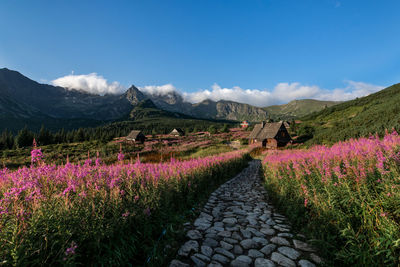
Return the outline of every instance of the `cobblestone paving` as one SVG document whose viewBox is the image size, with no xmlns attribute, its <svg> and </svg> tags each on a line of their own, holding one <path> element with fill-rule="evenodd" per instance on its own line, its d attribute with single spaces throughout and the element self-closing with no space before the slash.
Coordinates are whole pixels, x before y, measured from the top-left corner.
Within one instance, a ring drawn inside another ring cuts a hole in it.
<svg viewBox="0 0 400 267">
<path fill-rule="evenodd" d="M 260 161 L 254 159 L 248 167 L 235 177 L 218 188 L 211 196 L 193 225 L 189 223 L 186 224 L 188 241 L 182 245 L 178 252 L 177 258 L 170 263 L 170 267 L 199 266 L 244 266 L 267 267 L 278 266 L 290 266 L 312 267 L 321 263 L 321 259 L 315 254 L 315 250 L 305 242 L 305 236 L 298 234 L 294 234 L 291 230 L 290 224 L 284 216 L 275 212 L 273 207 L 266 202 L 265 197 L 266 193 L 259 176 Z"/>
</svg>

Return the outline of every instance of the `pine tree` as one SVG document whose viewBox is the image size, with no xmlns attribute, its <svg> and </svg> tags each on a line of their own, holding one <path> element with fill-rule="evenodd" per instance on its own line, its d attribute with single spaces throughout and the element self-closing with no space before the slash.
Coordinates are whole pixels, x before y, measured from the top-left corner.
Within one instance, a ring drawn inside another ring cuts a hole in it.
<svg viewBox="0 0 400 267">
<path fill-rule="evenodd" d="M 26 147 L 31 146 L 34 136 L 32 132 L 28 130 L 29 129 L 25 126 L 22 130 L 19 131 L 17 136 L 16 137 L 16 143 L 18 148 Z"/>
</svg>

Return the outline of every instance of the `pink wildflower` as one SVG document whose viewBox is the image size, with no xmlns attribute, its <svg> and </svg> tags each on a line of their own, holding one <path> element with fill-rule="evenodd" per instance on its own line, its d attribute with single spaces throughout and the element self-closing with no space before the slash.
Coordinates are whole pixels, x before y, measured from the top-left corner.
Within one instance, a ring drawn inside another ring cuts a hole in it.
<svg viewBox="0 0 400 267">
<path fill-rule="evenodd" d="M 78 246 L 77 245 L 73 240 L 71 243 L 71 247 L 67 248 L 65 252 L 66 257 L 67 256 L 72 255 L 76 253 L 75 251 Z"/>
<path fill-rule="evenodd" d="M 122 162 L 123 161 L 125 156 L 122 151 L 122 144 L 120 144 L 120 150 L 118 154 L 118 161 Z"/>
<path fill-rule="evenodd" d="M 36 140 L 34 138 L 33 141 L 33 148 L 31 152 L 31 163 L 33 164 L 37 162 L 40 162 L 42 160 L 42 156 L 43 156 L 42 152 L 40 148 L 37 148 Z"/>
</svg>

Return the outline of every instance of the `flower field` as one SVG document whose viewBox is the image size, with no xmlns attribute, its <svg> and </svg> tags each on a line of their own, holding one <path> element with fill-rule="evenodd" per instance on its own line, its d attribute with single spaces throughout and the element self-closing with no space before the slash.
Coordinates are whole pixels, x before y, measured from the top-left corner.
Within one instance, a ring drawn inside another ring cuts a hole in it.
<svg viewBox="0 0 400 267">
<path fill-rule="evenodd" d="M 110 165 L 104 165 L 99 157 L 94 160 L 88 159 L 83 165 L 67 163 L 59 166 L 43 163 L 41 150 L 36 148 L 32 152 L 32 166 L 19 168 L 16 172 L 5 169 L 0 170 L 0 265 L 57 265 L 61 264 L 74 265 L 143 265 L 147 261 L 160 261 L 157 245 L 162 235 L 169 236 L 176 224 L 188 219 L 181 215 L 190 210 L 220 184 L 242 169 L 247 162 L 247 154 L 243 151 L 239 151 L 184 161 L 171 160 L 164 163 L 141 163 L 139 159 L 134 163 L 124 162 L 124 155 L 120 152 L 117 163 Z"/>
<path fill-rule="evenodd" d="M 400 261 L 400 137 L 394 130 L 392 134 L 387 133 L 382 140 L 377 136 L 337 143 L 331 147 L 321 146 L 315 146 L 307 150 L 297 150 L 271 151 L 265 153 L 263 163 L 267 188 L 272 194 L 272 198 L 276 201 L 295 223 L 297 227 L 317 240 L 323 240 L 316 244 L 325 255 L 329 265 L 342 266 L 397 266 Z"/>
</svg>

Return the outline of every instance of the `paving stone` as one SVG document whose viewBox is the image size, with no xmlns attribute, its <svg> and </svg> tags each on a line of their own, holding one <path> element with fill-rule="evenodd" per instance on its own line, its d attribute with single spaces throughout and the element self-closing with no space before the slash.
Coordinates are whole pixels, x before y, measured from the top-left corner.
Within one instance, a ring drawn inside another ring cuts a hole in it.
<svg viewBox="0 0 400 267">
<path fill-rule="evenodd" d="M 193 261 L 195 266 L 204 267 L 206 266 L 206 263 L 194 255 L 190 257 L 192 261 Z"/>
<path fill-rule="evenodd" d="M 248 239 L 251 238 L 251 232 L 248 230 L 240 229 L 240 231 L 244 238 Z"/>
<path fill-rule="evenodd" d="M 240 243 L 240 244 L 244 249 L 248 249 L 255 248 L 257 247 L 257 243 L 254 240 L 250 239 L 244 239 L 246 240 L 242 240 Z"/>
<path fill-rule="evenodd" d="M 221 264 L 215 261 L 213 261 L 206 267 L 223 267 Z"/>
<path fill-rule="evenodd" d="M 191 230 L 187 232 L 186 236 L 190 239 L 197 240 L 202 238 L 202 234 L 197 230 Z"/>
<path fill-rule="evenodd" d="M 223 221 L 223 223 L 229 226 L 233 226 L 237 223 L 237 219 L 235 218 L 225 218 Z"/>
<path fill-rule="evenodd" d="M 253 240 L 259 244 L 263 246 L 267 245 L 269 243 L 267 239 L 260 237 L 253 237 L 252 240 Z"/>
<path fill-rule="evenodd" d="M 231 237 L 232 233 L 228 231 L 220 231 L 222 232 L 218 232 L 217 236 L 222 237 Z"/>
<path fill-rule="evenodd" d="M 272 226 L 276 224 L 272 219 L 268 219 L 266 223 L 267 224 Z"/>
<path fill-rule="evenodd" d="M 262 214 L 264 215 L 260 216 L 260 219 L 263 221 L 267 221 L 270 217 L 266 214 Z"/>
<path fill-rule="evenodd" d="M 242 238 L 239 233 L 235 232 L 233 232 L 231 238 L 238 240 L 242 240 Z"/>
<path fill-rule="evenodd" d="M 263 253 L 268 256 L 270 254 L 275 250 L 277 246 L 273 244 L 269 244 L 265 246 L 260 250 Z"/>
<path fill-rule="evenodd" d="M 197 241 L 191 240 L 189 241 L 188 241 L 179 249 L 178 254 L 178 255 L 183 256 L 188 256 L 192 251 L 197 252 L 198 252 L 199 248 L 199 245 Z"/>
<path fill-rule="evenodd" d="M 292 248 L 283 246 L 278 248 L 278 252 L 279 252 L 284 255 L 290 258 L 291 259 L 295 260 L 300 256 L 300 252 L 299 252 Z"/>
<path fill-rule="evenodd" d="M 222 264 L 226 264 L 230 262 L 230 260 L 226 257 L 222 255 L 218 254 L 213 254 L 215 255 L 211 258 L 214 260 Z"/>
<path fill-rule="evenodd" d="M 290 230 L 290 229 L 282 227 L 283 226 L 274 225 L 273 228 L 279 231 L 284 232 L 289 232 Z"/>
<path fill-rule="evenodd" d="M 217 239 L 217 237 L 216 233 L 207 233 L 205 236 L 205 238 Z"/>
<path fill-rule="evenodd" d="M 248 230 L 254 235 L 258 237 L 263 237 L 264 235 L 264 234 L 255 229 L 249 227 Z"/>
<path fill-rule="evenodd" d="M 203 246 L 205 245 L 201 246 L 201 253 L 208 257 L 211 257 L 213 252 L 213 250 L 211 247 L 207 246 Z"/>
<path fill-rule="evenodd" d="M 217 248 L 216 247 L 215 252 L 227 257 L 231 259 L 234 259 L 235 257 L 232 253 L 225 249 L 221 248 Z"/>
<path fill-rule="evenodd" d="M 218 246 L 218 242 L 214 239 L 210 238 L 206 238 L 203 243 L 203 245 L 209 246 L 210 247 L 214 247 Z"/>
<path fill-rule="evenodd" d="M 233 247 L 233 245 L 228 243 L 224 241 L 220 241 L 220 243 L 221 247 L 227 250 L 231 250 Z"/>
<path fill-rule="evenodd" d="M 215 222 L 214 223 L 214 227 L 223 227 L 224 226 L 223 222 L 219 221 Z"/>
<path fill-rule="evenodd" d="M 258 258 L 255 260 L 254 267 L 275 267 L 276 265 L 270 260 L 263 258 Z"/>
<path fill-rule="evenodd" d="M 236 255 L 240 255 L 243 254 L 243 250 L 241 246 L 239 245 L 235 245 L 233 251 Z"/>
<path fill-rule="evenodd" d="M 266 235 L 272 236 L 273 235 L 274 235 L 276 231 L 273 229 L 262 228 L 260 231 L 262 233 Z"/>
<path fill-rule="evenodd" d="M 248 264 L 251 264 L 252 263 L 252 259 L 250 257 L 243 255 L 241 255 L 239 256 L 234 260 Z"/>
<path fill-rule="evenodd" d="M 270 240 L 271 242 L 276 244 L 279 245 L 283 245 L 287 246 L 290 245 L 288 241 L 285 238 L 281 237 L 272 237 Z"/>
<path fill-rule="evenodd" d="M 212 221 L 213 219 L 214 218 L 210 215 L 204 212 L 201 212 L 199 216 L 199 218 L 203 218 L 207 220 L 208 221 Z"/>
<path fill-rule="evenodd" d="M 229 238 L 224 238 L 224 241 L 231 244 L 235 244 L 239 243 L 239 241 L 235 239 Z"/>
<path fill-rule="evenodd" d="M 276 262 L 276 263 L 285 267 L 295 267 L 296 265 L 296 263 L 292 260 L 279 253 L 275 252 L 273 252 L 271 258 L 272 261 Z"/>
<path fill-rule="evenodd" d="M 316 265 L 307 260 L 301 260 L 297 263 L 301 266 L 299 267 L 316 267 Z"/>
<path fill-rule="evenodd" d="M 250 249 L 248 252 L 248 256 L 255 259 L 255 258 L 259 258 L 264 256 L 264 254 L 259 251 L 255 249 Z"/>
<path fill-rule="evenodd" d="M 250 267 L 250 264 L 243 262 L 239 260 L 235 259 L 236 260 L 231 261 L 230 266 L 233 267 Z"/>
<path fill-rule="evenodd" d="M 172 260 L 169 266 L 170 267 L 189 267 L 189 265 L 178 260 Z"/>
<path fill-rule="evenodd" d="M 281 237 L 285 237 L 292 238 L 293 236 L 293 234 L 287 233 L 280 233 L 276 236 Z"/>
</svg>

